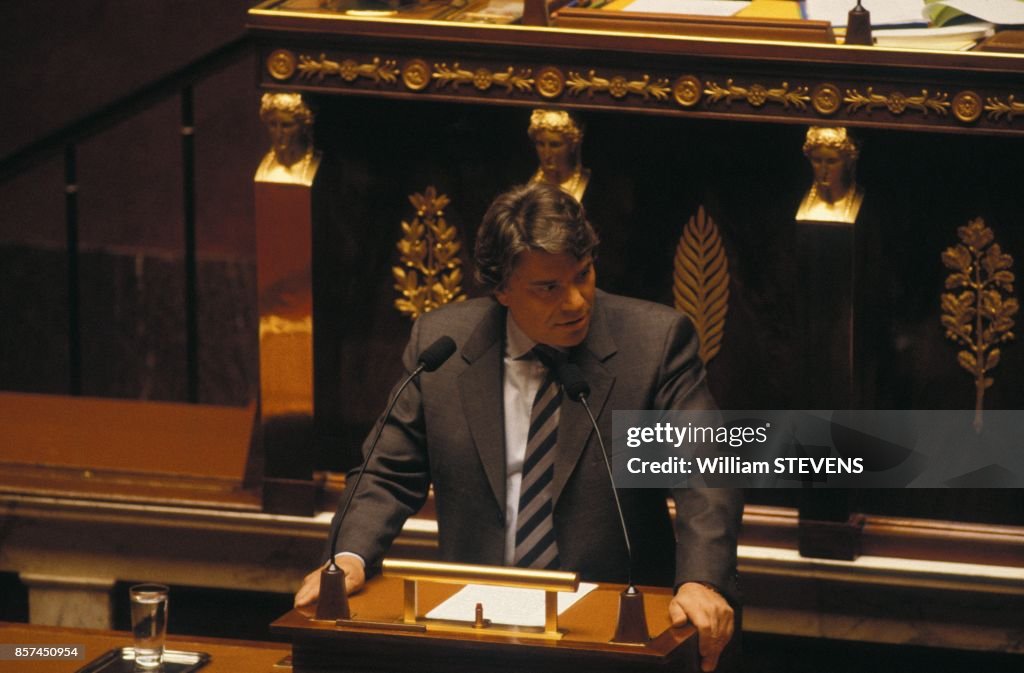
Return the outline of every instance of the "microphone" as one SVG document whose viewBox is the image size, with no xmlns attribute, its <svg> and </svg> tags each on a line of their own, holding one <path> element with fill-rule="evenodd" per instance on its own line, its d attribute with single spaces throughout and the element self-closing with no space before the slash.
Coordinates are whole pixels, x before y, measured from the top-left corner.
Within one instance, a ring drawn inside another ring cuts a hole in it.
<svg viewBox="0 0 1024 673">
<path fill-rule="evenodd" d="M 616 631 L 611 642 L 616 643 L 639 644 L 647 643 L 650 639 L 643 606 L 643 594 L 633 585 L 633 557 L 631 543 L 620 500 L 617 492 L 608 454 L 599 427 L 587 401 L 590 391 L 590 387 L 578 366 L 568 362 L 561 362 L 556 369 L 556 376 L 561 383 L 566 394 L 569 398 L 582 404 L 594 428 L 602 454 L 608 475 L 625 542 L 628 559 L 628 586 L 620 595 L 619 613 Z"/>
<path fill-rule="evenodd" d="M 565 392 L 571 399 L 582 404 L 594 428 L 612 487 L 612 491 L 624 538 L 629 560 L 628 575 L 628 587 L 633 588 L 632 571 L 632 548 L 619 497 L 615 487 L 615 483 L 607 451 L 599 428 L 587 402 L 587 397 L 590 393 L 590 387 L 578 366 L 571 363 L 566 362 L 559 365 L 556 372 L 556 376 L 562 384 Z"/>
<path fill-rule="evenodd" d="M 560 365 L 557 370 L 556 375 L 561 382 L 566 393 L 572 400 L 580 402 L 586 407 L 589 413 L 589 408 L 586 403 L 586 398 L 591 392 L 589 384 L 583 377 L 582 372 L 577 365 L 566 362 Z"/>
<path fill-rule="evenodd" d="M 442 336 L 421 352 L 417 362 L 417 367 L 405 378 L 391 399 L 377 427 L 377 431 L 338 519 L 338 525 L 334 528 L 329 549 L 329 563 L 321 572 L 320 594 L 317 607 L 316 618 L 326 620 L 350 619 L 350 615 L 344 581 L 344 572 L 337 564 L 335 560 L 338 539 L 342 525 L 389 417 L 397 401 L 406 387 L 423 372 L 433 372 L 445 363 L 456 351 L 456 344 L 450 336 Z"/>
<path fill-rule="evenodd" d="M 442 336 L 424 350 L 421 354 L 418 360 L 419 367 L 413 372 L 412 377 L 414 377 L 421 371 L 432 372 L 439 368 L 456 351 L 456 345 L 453 339 L 448 336 Z"/>
</svg>

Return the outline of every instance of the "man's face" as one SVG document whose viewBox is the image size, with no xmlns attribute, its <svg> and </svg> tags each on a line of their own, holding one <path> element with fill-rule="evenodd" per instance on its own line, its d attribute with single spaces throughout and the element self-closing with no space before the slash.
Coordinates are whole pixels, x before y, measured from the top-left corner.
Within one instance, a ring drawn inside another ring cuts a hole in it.
<svg viewBox="0 0 1024 673">
<path fill-rule="evenodd" d="M 591 255 L 579 260 L 569 253 L 553 254 L 535 250 L 528 250 L 519 254 L 511 275 L 504 287 L 495 293 L 497 300 L 508 309 L 518 326 L 534 341 L 551 346 L 568 348 L 580 344 L 588 333 L 595 295 L 596 276 Z"/>
</svg>

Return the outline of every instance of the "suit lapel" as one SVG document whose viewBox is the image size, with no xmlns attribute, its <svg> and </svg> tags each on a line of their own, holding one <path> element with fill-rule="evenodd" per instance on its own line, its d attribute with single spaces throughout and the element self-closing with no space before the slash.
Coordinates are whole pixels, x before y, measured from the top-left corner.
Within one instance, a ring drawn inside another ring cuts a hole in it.
<svg viewBox="0 0 1024 673">
<path fill-rule="evenodd" d="M 465 417 L 493 494 L 502 512 L 506 510 L 506 464 L 504 438 L 503 388 L 502 364 L 505 309 L 495 302 L 492 308 L 484 317 L 466 343 L 460 354 L 469 366 L 459 377 L 459 386 Z"/>
<path fill-rule="evenodd" d="M 581 345 L 573 349 L 570 355 L 570 361 L 579 366 L 591 389 L 587 401 L 595 418 L 599 418 L 614 384 L 615 376 L 603 363 L 616 352 L 616 345 L 610 333 L 598 293 L 590 330 L 587 337 Z M 556 503 L 576 466 L 593 431 L 593 426 L 582 404 L 564 397 L 560 410 L 558 450 L 555 460 L 555 470 L 552 484 L 554 499 Z"/>
</svg>

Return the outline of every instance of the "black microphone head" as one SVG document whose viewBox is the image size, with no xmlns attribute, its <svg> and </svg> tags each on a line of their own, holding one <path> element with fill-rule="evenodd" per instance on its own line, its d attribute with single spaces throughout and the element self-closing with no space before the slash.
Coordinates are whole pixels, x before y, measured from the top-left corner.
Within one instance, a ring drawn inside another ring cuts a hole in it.
<svg viewBox="0 0 1024 673">
<path fill-rule="evenodd" d="M 582 372 L 578 366 L 574 364 L 566 362 L 559 365 L 556 374 L 563 386 L 567 395 L 573 400 L 578 401 L 584 397 L 589 396 L 590 392 L 590 387 L 584 377 Z"/>
<path fill-rule="evenodd" d="M 429 372 L 434 371 L 447 361 L 456 350 L 456 345 L 453 339 L 448 336 L 442 336 L 433 343 L 422 352 L 419 357 L 418 362 L 422 366 L 424 371 Z"/>
</svg>

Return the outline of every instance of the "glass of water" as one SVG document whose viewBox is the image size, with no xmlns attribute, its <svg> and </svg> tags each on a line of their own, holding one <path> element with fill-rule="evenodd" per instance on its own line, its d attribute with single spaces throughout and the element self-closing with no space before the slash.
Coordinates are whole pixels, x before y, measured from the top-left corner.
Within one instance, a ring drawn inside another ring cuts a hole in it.
<svg viewBox="0 0 1024 673">
<path fill-rule="evenodd" d="M 131 586 L 130 591 L 132 628 L 134 639 L 135 663 L 136 669 L 152 670 L 160 667 L 163 658 L 168 612 L 168 587 L 160 584 L 147 583 Z"/>
</svg>

